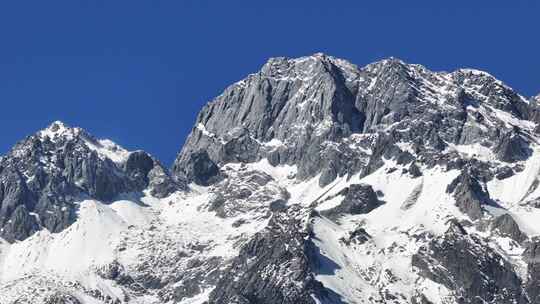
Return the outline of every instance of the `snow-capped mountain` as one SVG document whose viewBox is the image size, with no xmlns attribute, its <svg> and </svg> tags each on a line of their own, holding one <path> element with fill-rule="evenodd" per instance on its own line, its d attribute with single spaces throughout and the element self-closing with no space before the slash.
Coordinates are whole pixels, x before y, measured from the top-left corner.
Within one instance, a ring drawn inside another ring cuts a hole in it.
<svg viewBox="0 0 540 304">
<path fill-rule="evenodd" d="M 70 128 L 59 122 L 54 122 L 47 128 L 20 142 L 5 156 L 0 161 L 0 199 L 2 203 L 0 209 L 0 236 L 9 241 L 22 240 L 44 227 L 51 232 L 60 232 L 72 224 L 76 218 L 77 206 L 74 202 L 86 197 L 108 202 L 120 194 L 141 191 L 150 186 L 153 196 L 162 197 L 174 191 L 176 186 L 161 165 L 149 155 L 141 151 L 131 153 L 108 140 L 98 140 L 79 128 Z"/>
<path fill-rule="evenodd" d="M 451 72 L 432 72 L 422 66 L 390 58 L 360 68 L 344 60 L 321 54 L 294 59 L 272 58 L 259 71 L 232 85 L 204 107 L 170 172 L 153 157 L 142 151 L 130 152 L 107 140 L 98 140 L 80 128 L 72 128 L 58 122 L 17 144 L 0 162 L 0 303 L 191 303 L 285 304 L 352 303 L 448 304 L 477 303 L 540 303 L 540 119 L 538 97 L 525 98 L 488 73 L 466 68 Z"/>
</svg>

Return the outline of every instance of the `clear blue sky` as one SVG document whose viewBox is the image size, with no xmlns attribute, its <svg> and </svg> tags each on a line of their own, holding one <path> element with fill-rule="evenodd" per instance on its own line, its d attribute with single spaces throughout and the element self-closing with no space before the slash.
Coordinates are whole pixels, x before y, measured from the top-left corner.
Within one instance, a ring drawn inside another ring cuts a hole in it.
<svg viewBox="0 0 540 304">
<path fill-rule="evenodd" d="M 0 8 L 0 101 L 2 118 L 0 122 L 0 153 L 4 153 L 17 141 L 56 120 L 83 127 L 98 137 L 107 137 L 130 149 L 144 149 L 158 157 L 167 165 L 171 163 L 192 126 L 198 110 L 228 85 L 259 69 L 268 57 L 283 56 L 293 57 L 323 52 L 363 65 L 385 57 L 394 56 L 409 62 L 420 63 L 434 70 L 452 70 L 458 67 L 472 67 L 488 71 L 529 97 L 540 90 L 540 1 L 316 1 L 207 1 L 201 0 L 179 1 L 75 1 L 18 1 L 1 1 Z"/>
</svg>

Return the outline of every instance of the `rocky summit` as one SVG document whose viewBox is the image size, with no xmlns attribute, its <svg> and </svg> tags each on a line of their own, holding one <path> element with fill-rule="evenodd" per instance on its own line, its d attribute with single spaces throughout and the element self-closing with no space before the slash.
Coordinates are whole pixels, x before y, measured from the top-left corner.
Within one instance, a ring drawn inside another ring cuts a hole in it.
<svg viewBox="0 0 540 304">
<path fill-rule="evenodd" d="M 193 128 L 170 170 L 145 151 L 128 151 L 109 140 L 98 139 L 82 129 L 57 122 L 16 144 L 0 161 L 0 304 L 43 303 L 51 304 L 158 303 L 199 304 L 341 304 L 345 303 L 440 304 L 540 304 L 540 97 L 525 97 L 487 72 L 464 68 L 451 72 L 433 72 L 422 66 L 390 58 L 361 67 L 323 53 L 299 58 L 271 58 L 259 71 L 230 86 L 200 111 Z"/>
</svg>

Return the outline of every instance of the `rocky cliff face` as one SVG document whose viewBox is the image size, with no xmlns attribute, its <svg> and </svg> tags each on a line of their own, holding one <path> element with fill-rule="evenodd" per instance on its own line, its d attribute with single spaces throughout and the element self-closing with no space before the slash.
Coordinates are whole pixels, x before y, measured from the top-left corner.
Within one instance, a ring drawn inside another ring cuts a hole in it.
<svg viewBox="0 0 540 304">
<path fill-rule="evenodd" d="M 129 152 L 108 141 L 97 140 L 82 130 L 57 123 L 16 145 L 0 162 L 0 303 L 7 303 L 191 303 L 258 303 L 391 303 L 395 304 L 538 303 L 540 214 L 540 114 L 538 97 L 527 99 L 486 72 L 463 68 L 452 72 L 436 72 L 392 58 L 361 67 L 321 53 L 306 57 L 270 59 L 260 71 L 231 86 L 201 110 L 193 129 L 172 167 L 171 174 L 144 151 Z"/>
<path fill-rule="evenodd" d="M 382 157 L 399 153 L 398 143 L 407 143 L 418 156 L 429 157 L 433 167 L 447 147 L 455 145 L 479 144 L 496 152 L 499 160 L 513 162 L 526 158 L 529 154 L 528 146 L 532 125 L 516 125 L 512 120 L 536 118 L 534 107 L 527 100 L 487 73 L 474 70 L 463 69 L 450 73 L 432 72 L 419 65 L 411 65 L 393 58 L 359 68 L 345 61 L 321 54 L 296 59 L 276 58 L 269 60 L 260 71 L 231 86 L 201 110 L 192 132 L 174 164 L 173 171 L 177 176 L 193 181 L 192 173 L 184 171 L 192 166 L 192 155 L 203 150 L 209 154 L 208 163 L 251 162 L 266 158 L 274 165 L 286 164 L 298 166 L 298 178 L 305 179 L 321 173 L 320 184 L 324 186 L 337 177 L 362 172 L 368 174 L 380 166 Z M 403 161 L 411 161 L 410 157 L 403 155 Z M 376 153 L 362 153 L 369 150 Z"/>
</svg>

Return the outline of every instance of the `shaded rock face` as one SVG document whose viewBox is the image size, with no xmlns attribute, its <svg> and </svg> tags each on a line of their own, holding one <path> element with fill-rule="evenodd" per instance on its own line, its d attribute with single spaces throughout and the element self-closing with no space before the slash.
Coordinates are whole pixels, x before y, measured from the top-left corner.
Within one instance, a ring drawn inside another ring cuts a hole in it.
<svg viewBox="0 0 540 304">
<path fill-rule="evenodd" d="M 149 183 L 149 179 L 148 175 L 150 171 L 154 168 L 155 164 L 154 160 L 146 153 L 142 151 L 137 151 L 130 153 L 128 157 L 124 166 L 127 175 L 138 184 L 136 186 L 140 188 L 144 188 Z"/>
<path fill-rule="evenodd" d="M 500 180 L 502 180 L 510 177 L 514 175 L 515 174 L 514 170 L 510 167 L 509 166 L 506 166 L 499 168 L 496 173 L 496 178 Z"/>
<path fill-rule="evenodd" d="M 158 198 L 164 198 L 177 191 L 187 191 L 188 187 L 181 181 L 175 181 L 170 175 L 167 169 L 162 166 L 158 161 L 154 160 L 154 167 L 148 172 L 147 177 L 149 182 L 147 187 L 150 191 L 151 195 Z"/>
<path fill-rule="evenodd" d="M 528 133 L 519 126 L 510 126 L 496 111 L 504 111 L 519 119 L 534 119 L 537 108 L 488 73 L 464 69 L 449 73 L 432 72 L 419 65 L 407 64 L 397 59 L 391 58 L 360 68 L 343 60 L 321 54 L 296 59 L 274 58 L 268 61 L 260 71 L 229 87 L 213 101 L 206 105 L 198 115 L 196 124 L 176 160 L 172 171 L 177 178 L 195 182 L 197 177 L 185 168 L 192 166 L 192 156 L 204 149 L 211 161 L 219 166 L 228 162 L 252 162 L 266 158 L 274 165 L 285 164 L 298 165 L 298 179 L 305 179 L 321 174 L 320 185 L 325 187 L 337 177 L 361 172 L 365 176 L 383 165 L 383 159 L 399 159 L 413 161 L 415 157 L 406 158 L 396 144 L 402 142 L 410 143 L 417 158 L 423 159 L 428 166 L 448 165 L 452 158 L 441 159 L 442 152 L 451 144 L 459 145 L 480 144 L 492 150 L 501 161 L 513 162 L 527 158 L 530 154 Z M 419 177 L 420 172 L 413 167 L 412 174 Z"/>
<path fill-rule="evenodd" d="M 214 304 L 240 303 L 245 304 L 271 304 L 275 303 L 292 304 L 316 304 L 314 297 L 322 301 L 333 301 L 329 303 L 340 303 L 338 297 L 316 280 L 313 274 L 315 247 L 310 240 L 310 232 L 303 220 L 306 216 L 305 211 L 294 204 L 283 212 L 275 212 L 267 227 L 261 232 L 256 234 L 241 250 L 239 255 L 225 272 L 210 295 L 208 302 Z"/>
<path fill-rule="evenodd" d="M 111 201 L 121 193 L 139 192 L 149 187 L 154 195 L 161 197 L 181 188 L 166 172 L 158 162 L 146 153 L 141 151 L 130 153 L 108 141 L 99 141 L 79 128 L 70 128 L 59 122 L 55 122 L 50 127 L 20 142 L 4 157 L 0 158 L 0 237 L 9 241 L 22 240 L 41 228 L 45 228 L 52 232 L 59 232 L 75 221 L 77 206 L 75 202 L 85 198 L 92 198 L 103 201 Z"/>
<path fill-rule="evenodd" d="M 355 244 L 359 244 L 359 245 L 363 244 L 367 242 L 372 238 L 370 234 L 363 228 L 361 227 L 357 227 L 357 228 L 351 231 L 347 237 L 343 237 L 339 239 L 346 245 Z"/>
<path fill-rule="evenodd" d="M 522 287 L 522 281 L 515 271 L 512 265 L 508 262 L 485 242 L 473 235 L 469 235 L 459 223 L 452 222 L 447 232 L 442 236 L 431 241 L 428 245 L 421 248 L 412 258 L 412 264 L 420 276 L 443 285 L 456 293 L 454 301 L 461 304 L 474 303 L 535 303 L 528 300 L 525 292 Z"/>
<path fill-rule="evenodd" d="M 181 182 L 183 181 L 175 181 L 169 174 L 167 169 L 156 159 L 143 151 L 135 151 L 130 153 L 123 168 L 128 176 L 135 184 L 135 189 L 149 189 L 152 196 L 159 198 L 163 198 L 178 190 L 187 190 L 187 186 Z"/>
<path fill-rule="evenodd" d="M 476 220 L 482 217 L 482 205 L 490 202 L 489 196 L 483 189 L 479 181 L 474 177 L 470 170 L 466 167 L 462 172 L 447 188 L 447 193 L 452 193 L 456 201 L 456 205 L 460 210 L 462 212 L 468 215 L 472 220 Z"/>
<path fill-rule="evenodd" d="M 512 216 L 506 213 L 502 215 L 495 218 L 491 226 L 491 229 L 496 232 L 503 236 L 508 237 L 518 242 L 524 241 L 527 237 L 520 229 L 518 225 L 512 217 Z"/>
<path fill-rule="evenodd" d="M 531 303 L 540 303 L 540 289 L 537 287 L 540 286 L 540 239 L 536 238 L 527 244 L 526 248 L 523 254 L 524 259 L 527 264 L 527 273 L 528 279 L 526 283 L 526 289 Z"/>
<path fill-rule="evenodd" d="M 495 148 L 496 154 L 499 160 L 507 162 L 514 162 L 524 160 L 528 158 L 532 153 L 532 151 L 527 142 L 522 136 L 513 132 L 509 132 L 501 136 L 501 140 Z"/>
<path fill-rule="evenodd" d="M 207 152 L 202 150 L 189 155 L 189 159 L 181 165 L 175 164 L 173 168 L 177 172 L 183 172 L 179 175 L 188 181 L 192 181 L 200 185 L 207 186 L 211 183 L 219 180 L 220 175 L 220 171 L 216 164 L 210 159 Z"/>
<path fill-rule="evenodd" d="M 423 191 L 423 183 L 420 183 L 420 184 L 416 186 L 408 196 L 401 206 L 400 208 L 403 210 L 407 210 L 413 207 L 416 203 Z"/>
<path fill-rule="evenodd" d="M 414 163 L 412 163 L 409 168 L 408 171 L 409 174 L 414 177 L 418 177 L 422 176 L 422 173 L 419 167 Z"/>
<path fill-rule="evenodd" d="M 340 192 L 339 195 L 344 195 L 344 198 L 339 205 L 328 210 L 321 211 L 321 214 L 332 219 L 336 219 L 343 215 L 350 214 L 364 214 L 369 212 L 383 204 L 378 198 L 372 187 L 367 184 L 353 184 Z"/>
</svg>

